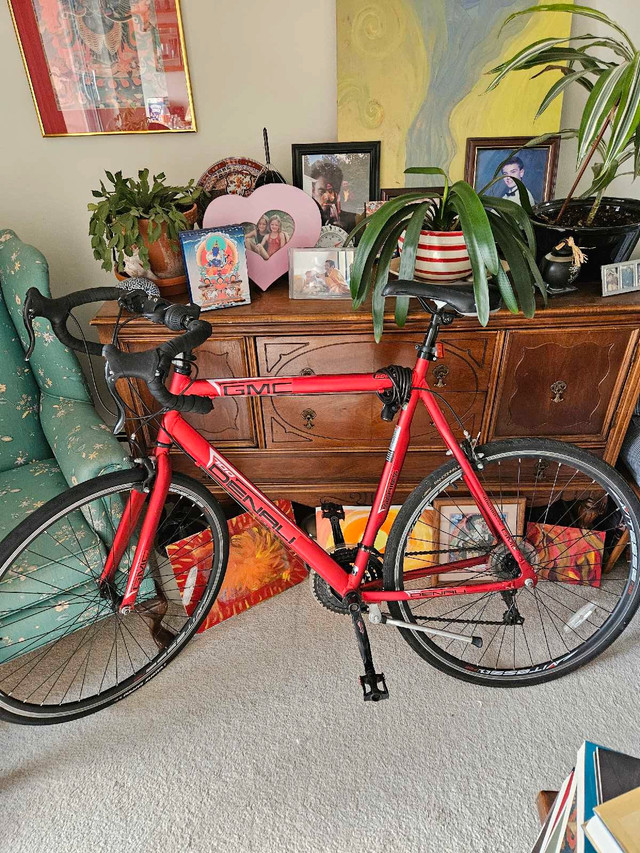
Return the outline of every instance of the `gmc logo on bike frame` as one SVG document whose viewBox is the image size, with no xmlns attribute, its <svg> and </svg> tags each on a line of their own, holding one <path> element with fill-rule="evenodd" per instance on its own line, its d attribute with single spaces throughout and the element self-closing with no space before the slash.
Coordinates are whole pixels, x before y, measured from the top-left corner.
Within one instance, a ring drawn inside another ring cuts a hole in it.
<svg viewBox="0 0 640 853">
<path fill-rule="evenodd" d="M 217 386 L 221 392 L 222 396 L 265 396 L 292 394 L 290 381 L 275 381 L 266 381 L 258 383 L 241 383 L 220 385 L 219 383 L 215 383 L 214 387 Z"/>
</svg>

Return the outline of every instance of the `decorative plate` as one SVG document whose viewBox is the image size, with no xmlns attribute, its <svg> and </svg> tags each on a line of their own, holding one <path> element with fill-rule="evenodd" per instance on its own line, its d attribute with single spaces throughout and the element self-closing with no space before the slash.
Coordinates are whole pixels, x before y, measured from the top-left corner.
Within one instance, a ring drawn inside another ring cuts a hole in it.
<svg viewBox="0 0 640 853">
<path fill-rule="evenodd" d="M 256 179 L 265 169 L 264 165 L 250 158 L 244 157 L 229 157 L 214 163 L 199 179 L 197 183 L 208 193 L 225 194 L 234 194 L 247 197 L 254 190 Z"/>
<path fill-rule="evenodd" d="M 316 244 L 316 248 L 339 248 L 343 247 L 345 241 L 348 236 L 348 232 L 338 226 L 331 224 L 322 226 L 320 235 Z"/>
</svg>

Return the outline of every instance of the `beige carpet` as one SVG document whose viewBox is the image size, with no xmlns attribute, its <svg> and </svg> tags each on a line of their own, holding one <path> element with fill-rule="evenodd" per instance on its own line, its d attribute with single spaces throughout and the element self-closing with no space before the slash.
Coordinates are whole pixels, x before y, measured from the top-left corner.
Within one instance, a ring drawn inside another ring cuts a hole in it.
<svg viewBox="0 0 640 853">
<path fill-rule="evenodd" d="M 576 674 L 544 686 L 511 691 L 472 687 L 435 671 L 414 654 L 393 628 L 371 628 L 375 659 L 386 675 L 392 697 L 382 704 L 363 704 L 357 679 L 361 666 L 349 621 L 319 608 L 305 583 L 199 636 L 165 672 L 132 697 L 90 718 L 58 727 L 23 728 L 1 724 L 0 850 L 4 853 L 134 853 L 175 853 L 215 851 L 253 853 L 343 853 L 349 851 L 527 853 L 536 835 L 535 793 L 541 788 L 558 788 L 584 737 L 640 755 L 638 684 L 640 680 L 639 618 L 604 656 Z"/>
</svg>

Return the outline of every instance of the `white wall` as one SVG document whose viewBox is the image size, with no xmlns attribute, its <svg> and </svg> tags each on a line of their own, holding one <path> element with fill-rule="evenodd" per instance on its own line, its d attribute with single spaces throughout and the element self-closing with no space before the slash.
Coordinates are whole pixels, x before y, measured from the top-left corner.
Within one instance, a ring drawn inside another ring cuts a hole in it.
<svg viewBox="0 0 640 853">
<path fill-rule="evenodd" d="M 165 172 L 173 183 L 199 176 L 216 159 L 235 154 L 262 158 L 261 128 L 265 125 L 270 129 L 272 160 L 286 175 L 290 174 L 290 143 L 336 139 L 335 0 L 280 0 L 275 6 L 256 0 L 183 0 L 183 15 L 198 127 L 196 134 L 134 135 L 42 139 L 7 6 L 0 2 L 0 78 L 3 84 L 0 172 L 0 227 L 13 227 L 23 239 L 37 245 L 49 259 L 54 294 L 113 281 L 93 259 L 87 235 L 88 217 L 86 206 L 104 168 L 132 173 L 143 167 Z M 592 0 L 593 5 L 618 18 L 640 45 L 640 20 L 637 0 Z M 557 190 L 559 195 L 567 191 L 575 174 L 575 154 L 570 144 L 563 144 Z M 563 125 L 575 124 L 579 116 L 581 93 L 575 90 L 565 100 Z M 616 193 L 639 196 L 640 185 L 622 177 L 612 188 Z M 601 31 L 597 22 L 574 17 L 574 32 Z"/>
<path fill-rule="evenodd" d="M 0 172 L 0 227 L 11 227 L 25 240 L 41 249 L 49 261 L 53 294 L 113 283 L 113 277 L 101 270 L 89 247 L 87 205 L 104 169 L 133 173 L 146 166 L 155 172 L 164 171 L 171 182 L 181 183 L 198 176 L 217 159 L 232 155 L 247 155 L 263 161 L 262 126 L 269 128 L 273 164 L 290 177 L 292 142 L 334 141 L 337 137 L 335 30 L 335 0 L 279 0 L 275 5 L 256 0 L 182 0 L 183 14 L 198 133 L 57 138 L 42 138 L 6 2 L 0 4 L 0 78 L 3 82 Z"/>
</svg>

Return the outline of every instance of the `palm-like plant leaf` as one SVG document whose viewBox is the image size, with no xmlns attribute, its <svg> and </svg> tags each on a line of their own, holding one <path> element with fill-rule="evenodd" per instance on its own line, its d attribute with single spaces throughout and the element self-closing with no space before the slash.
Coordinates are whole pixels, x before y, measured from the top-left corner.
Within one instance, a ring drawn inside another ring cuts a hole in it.
<svg viewBox="0 0 640 853">
<path fill-rule="evenodd" d="M 586 76 L 586 72 L 583 70 L 572 72 L 567 70 L 566 74 L 554 83 L 548 91 L 540 105 L 536 114 L 535 119 L 539 118 L 556 98 L 563 93 L 566 88 L 575 82 L 579 83 L 590 92 L 593 90 L 593 84 Z M 546 71 L 544 68 L 542 73 Z"/>
<path fill-rule="evenodd" d="M 479 196 L 471 186 L 463 181 L 451 182 L 443 171 L 434 167 L 415 167 L 410 170 L 413 174 L 439 175 L 443 178 L 444 190 L 408 193 L 391 200 L 369 218 L 358 247 L 351 275 L 351 288 L 354 307 L 359 307 L 371 290 L 375 339 L 379 341 L 383 331 L 384 309 L 383 289 L 389 274 L 390 265 L 399 236 L 404 232 L 399 274 L 401 279 L 412 279 L 415 269 L 417 248 L 422 230 L 434 229 L 434 222 L 439 223 L 438 230 L 463 232 L 473 274 L 473 286 L 479 320 L 485 326 L 489 318 L 489 291 L 488 274 L 493 275 L 507 308 L 515 314 L 519 304 L 529 317 L 535 309 L 534 284 L 544 292 L 544 285 L 535 263 L 535 237 L 527 213 L 528 201 L 524 187 L 519 181 L 518 185 L 523 195 L 523 207 L 505 199 Z M 409 305 L 409 298 L 397 298 L 395 321 L 400 326 L 404 325 Z M 506 259 L 514 272 L 514 284 L 510 281 L 501 264 L 498 252 Z M 433 195 L 440 196 L 434 205 Z"/>
<path fill-rule="evenodd" d="M 359 244 L 352 268 L 350 287 L 355 308 L 360 306 L 366 297 L 373 265 L 382 246 L 391 231 L 403 220 L 408 219 L 419 202 L 408 203 L 400 197 L 388 202 L 371 216 Z"/>
<path fill-rule="evenodd" d="M 604 168 L 608 167 L 620 154 L 628 144 L 635 132 L 640 122 L 640 53 L 637 53 L 623 78 L 624 84 L 622 93 L 618 107 L 617 107 L 604 163 Z"/>
<path fill-rule="evenodd" d="M 619 25 L 608 17 L 605 13 L 591 7 L 570 3 L 542 3 L 511 14 L 506 19 L 503 27 L 517 17 L 527 14 L 553 12 L 560 12 L 579 15 L 596 20 L 609 26 L 623 36 L 626 43 L 625 47 L 628 53 L 628 59 L 636 51 L 633 42 L 627 32 Z"/>
<path fill-rule="evenodd" d="M 601 131 L 604 122 L 619 99 L 630 67 L 629 63 L 625 62 L 606 71 L 600 76 L 588 98 L 582 116 L 578 137 L 578 163 L 582 161 Z"/>
<path fill-rule="evenodd" d="M 452 204 L 458 213 L 462 230 L 466 233 L 473 233 L 482 261 L 491 274 L 496 274 L 500 265 L 490 224 L 485 210 L 479 197 L 470 185 L 463 181 L 458 181 L 451 186 Z"/>
<path fill-rule="evenodd" d="M 385 300 L 382 291 L 388 280 L 391 262 L 395 252 L 399 238 L 405 228 L 404 220 L 392 230 L 380 254 L 374 283 L 372 289 L 372 316 L 375 341 L 379 342 L 382 336 L 383 329 Z M 403 300 L 408 303 L 408 299 Z M 406 312 L 404 318 L 406 319 Z"/>
</svg>

